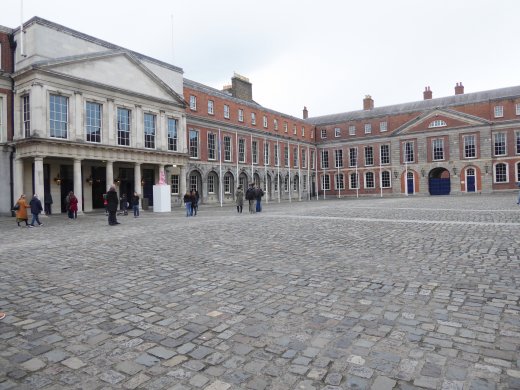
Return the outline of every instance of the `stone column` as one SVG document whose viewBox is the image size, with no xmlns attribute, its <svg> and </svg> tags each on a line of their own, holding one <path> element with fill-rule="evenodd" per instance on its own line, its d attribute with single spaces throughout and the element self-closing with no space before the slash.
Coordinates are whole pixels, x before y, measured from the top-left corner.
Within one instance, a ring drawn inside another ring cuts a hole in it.
<svg viewBox="0 0 520 390">
<path fill-rule="evenodd" d="M 144 131 L 143 114 L 142 105 L 135 105 L 135 119 L 131 125 L 132 130 L 131 131 L 131 146 L 138 148 L 144 148 Z"/>
<path fill-rule="evenodd" d="M 40 200 L 41 200 L 43 206 L 44 200 L 44 182 L 43 161 L 43 157 L 35 157 L 34 160 L 34 179 L 35 193 L 38 194 Z"/>
<path fill-rule="evenodd" d="M 113 167 L 113 161 L 107 161 L 106 164 L 106 183 L 107 189 L 106 187 L 105 191 L 109 189 L 108 188 L 114 184 Z"/>
<path fill-rule="evenodd" d="M 16 202 L 24 190 L 23 179 L 24 174 L 23 169 L 23 159 L 19 158 L 15 158 L 14 177 L 14 198 Z M 28 195 L 30 194 L 25 194 Z"/>
<path fill-rule="evenodd" d="M 135 163 L 134 166 L 134 191 L 141 196 L 142 196 L 142 190 L 141 179 L 142 181 L 141 172 L 141 163 Z"/>
<path fill-rule="evenodd" d="M 182 153 L 187 153 L 189 152 L 188 147 L 188 133 L 185 114 L 183 114 L 180 119 L 179 121 L 178 134 L 178 151 Z"/>
<path fill-rule="evenodd" d="M 139 207 L 140 211 L 142 208 L 143 190 L 141 182 L 142 178 L 141 173 L 141 163 L 135 163 L 134 166 L 134 190 L 139 196 L 140 202 Z"/>
<path fill-rule="evenodd" d="M 30 97 L 30 112 L 31 135 L 42 137 L 47 137 L 48 135 L 46 132 L 47 127 L 45 123 L 45 118 L 47 117 L 46 104 L 47 99 L 44 93 L 43 84 L 38 82 L 34 82 L 31 86 Z M 21 133 L 22 138 L 26 137 L 25 136 L 23 126 L 23 122 L 21 126 L 22 135 Z M 21 112 L 23 112 L 23 107 L 21 107 Z"/>
<path fill-rule="evenodd" d="M 74 175 L 73 189 L 74 193 L 78 200 L 78 214 L 83 213 L 83 204 L 82 183 L 81 160 L 82 159 L 74 159 L 73 168 L 73 177 Z"/>
<path fill-rule="evenodd" d="M 82 129 L 83 109 L 83 99 L 81 91 L 74 91 L 74 105 L 71 109 L 71 113 L 70 115 L 72 119 L 71 121 L 69 139 L 71 140 L 84 141 L 83 133 Z M 78 202 L 78 213 L 80 210 Z"/>
<path fill-rule="evenodd" d="M 114 99 L 110 98 L 106 100 L 107 102 L 108 109 L 106 113 L 107 121 L 107 125 L 108 131 L 103 132 L 103 139 L 102 143 L 112 145 L 117 145 L 117 127 L 115 124 L 116 120 L 115 116 L 116 116 L 114 104 Z M 102 116 L 105 117 L 105 114 Z"/>
<path fill-rule="evenodd" d="M 182 207 L 182 199 L 187 190 L 187 181 L 186 174 L 187 176 L 186 166 L 182 165 L 180 167 L 179 165 L 180 171 L 179 184 L 179 188 L 181 203 L 180 201 Z"/>
</svg>

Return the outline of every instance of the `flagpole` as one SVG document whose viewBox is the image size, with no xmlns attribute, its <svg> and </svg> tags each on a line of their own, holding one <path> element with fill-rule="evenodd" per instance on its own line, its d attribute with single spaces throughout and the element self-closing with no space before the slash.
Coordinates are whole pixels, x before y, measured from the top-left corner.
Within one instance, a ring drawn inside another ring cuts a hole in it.
<svg viewBox="0 0 520 390">
<path fill-rule="evenodd" d="M 219 127 L 218 132 L 218 144 L 219 164 L 219 182 L 220 202 L 220 206 L 223 207 L 223 191 L 222 184 L 223 186 L 222 173 L 222 168 L 221 147 L 221 130 Z"/>
<path fill-rule="evenodd" d="M 277 173 L 278 191 L 278 201 L 280 204 L 281 198 L 280 177 L 280 154 L 279 141 L 277 138 L 277 158 L 275 162 L 277 163 Z"/>
<path fill-rule="evenodd" d="M 297 160 L 298 166 L 298 196 L 300 202 L 301 200 L 301 157 L 300 144 L 298 144 L 298 156 Z"/>
<path fill-rule="evenodd" d="M 255 182 L 254 177 L 253 159 L 253 138 L 251 133 L 250 143 L 250 147 L 251 163 L 251 172 L 252 180 L 253 184 Z"/>
<path fill-rule="evenodd" d="M 269 200 L 269 196 L 268 193 L 269 193 L 267 177 L 267 172 L 266 149 L 267 141 L 264 137 L 264 157 L 263 155 L 264 163 L 264 178 L 265 190 L 266 202 L 267 204 Z"/>
<path fill-rule="evenodd" d="M 358 150 L 356 147 L 356 165 L 355 169 L 356 175 L 356 197 L 359 198 L 359 183 L 360 183 L 358 171 Z"/>
<path fill-rule="evenodd" d="M 307 148 L 307 157 L 306 161 L 307 165 L 307 187 L 308 199 L 310 202 L 311 198 L 310 177 L 310 149 L 308 145 Z"/>
<path fill-rule="evenodd" d="M 408 180 L 407 176 L 408 170 L 407 165 L 408 167 L 408 162 L 406 156 L 405 157 L 405 182 L 404 180 L 405 188 L 405 193 L 407 197 L 408 195 Z"/>
<path fill-rule="evenodd" d="M 315 170 L 316 176 L 315 181 L 316 179 L 315 187 L 316 185 L 316 200 L 319 200 L 319 196 L 318 177 L 318 150 L 319 149 L 315 148 L 315 157 L 313 161 L 315 165 Z"/>
<path fill-rule="evenodd" d="M 380 196 L 383 197 L 382 177 L 382 147 L 380 144 L 380 152 L 379 161 L 379 165 L 380 171 L 379 169 L 380 187 Z"/>
<path fill-rule="evenodd" d="M 237 188 L 240 183 L 239 178 L 239 159 L 238 136 L 238 132 L 236 132 L 236 172 Z"/>
<path fill-rule="evenodd" d="M 289 190 L 289 200 L 290 204 L 292 200 L 291 185 L 291 160 L 289 140 L 287 144 L 288 156 L 288 165 L 289 169 L 288 170 L 289 178 L 288 182 Z"/>
</svg>

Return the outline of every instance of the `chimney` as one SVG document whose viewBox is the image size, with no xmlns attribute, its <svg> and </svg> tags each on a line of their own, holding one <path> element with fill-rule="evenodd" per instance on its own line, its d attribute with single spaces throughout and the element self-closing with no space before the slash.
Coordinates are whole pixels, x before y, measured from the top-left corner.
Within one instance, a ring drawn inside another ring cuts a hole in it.
<svg viewBox="0 0 520 390">
<path fill-rule="evenodd" d="M 308 112 L 307 107 L 304 106 L 303 111 L 303 119 L 307 119 L 308 117 Z"/>
<path fill-rule="evenodd" d="M 249 79 L 234 72 L 234 76 L 232 78 L 232 86 L 230 91 L 233 97 L 245 100 L 252 101 L 252 85 L 249 80 Z"/>
<path fill-rule="evenodd" d="M 429 86 L 427 86 L 424 91 L 423 94 L 424 100 L 428 100 L 432 99 L 432 96 L 433 94 Z"/>
<path fill-rule="evenodd" d="M 374 107 L 374 101 L 371 97 L 370 95 L 366 95 L 363 101 L 363 110 L 372 110 Z"/>
<path fill-rule="evenodd" d="M 460 82 L 456 84 L 455 89 L 455 95 L 465 94 L 464 93 L 464 87 L 462 83 L 463 82 Z"/>
</svg>

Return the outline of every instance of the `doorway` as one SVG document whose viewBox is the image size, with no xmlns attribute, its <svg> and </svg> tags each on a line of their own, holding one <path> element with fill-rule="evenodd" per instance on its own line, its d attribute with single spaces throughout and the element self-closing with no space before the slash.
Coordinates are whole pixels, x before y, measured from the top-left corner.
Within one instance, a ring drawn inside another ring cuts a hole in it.
<svg viewBox="0 0 520 390">
<path fill-rule="evenodd" d="M 466 171 L 466 191 L 469 192 L 475 192 L 476 190 L 476 184 L 475 186 L 476 180 L 475 169 L 473 168 L 467 168 Z"/>
</svg>

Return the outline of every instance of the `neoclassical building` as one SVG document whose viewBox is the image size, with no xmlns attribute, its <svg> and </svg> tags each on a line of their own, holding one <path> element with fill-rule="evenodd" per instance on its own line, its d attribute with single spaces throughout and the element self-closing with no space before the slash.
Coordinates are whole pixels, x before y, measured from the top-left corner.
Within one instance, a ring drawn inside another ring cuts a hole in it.
<svg viewBox="0 0 520 390">
<path fill-rule="evenodd" d="M 38 193 L 42 199 L 52 197 L 54 212 L 64 211 L 64 198 L 69 191 L 74 191 L 81 203 L 79 209 L 86 212 L 103 208 L 103 193 L 114 183 L 120 195 L 142 194 L 143 207 L 153 203 L 153 188 L 163 171 L 171 187 L 171 205 L 179 205 L 186 190 L 198 190 L 204 204 L 233 203 L 236 186 L 254 182 L 264 188 L 267 201 L 303 201 L 318 197 L 432 195 L 512 191 L 520 179 L 520 86 L 466 94 L 462 83 L 456 83 L 454 95 L 435 99 L 427 86 L 420 101 L 376 108 L 373 98 L 367 95 L 360 110 L 309 118 L 306 107 L 300 119 L 265 107 L 254 100 L 252 83 L 245 77 L 235 74 L 230 85 L 217 89 L 183 78 L 183 69 L 37 17 L 24 23 L 23 30 L 0 27 L 0 213 L 6 214 L 21 193 Z"/>
<path fill-rule="evenodd" d="M 330 193 L 335 196 L 347 196 L 397 194 L 411 195 L 416 194 L 442 195 L 468 193 L 488 193 L 515 189 L 520 181 L 520 87 L 511 87 L 474 93 L 464 93 L 463 83 L 456 83 L 453 96 L 433 99 L 433 93 L 429 86 L 424 90 L 422 101 L 374 108 L 374 101 L 369 95 L 364 98 L 362 110 L 318 117 L 308 119 L 316 128 L 316 139 L 319 152 L 319 177 L 322 193 Z"/>
<path fill-rule="evenodd" d="M 103 196 L 109 185 L 115 183 L 120 194 L 125 193 L 129 196 L 135 191 L 151 200 L 152 188 L 159 178 L 159 172 L 172 168 L 184 170 L 189 161 L 187 157 L 185 103 L 183 97 L 183 78 L 181 69 L 39 18 L 33 18 L 24 24 L 23 45 L 20 40 L 20 29 L 11 32 L 16 44 L 14 51 L 14 68 L 11 76 L 14 87 L 13 107 L 14 119 L 12 133 L 7 136 L 9 146 L 14 152 L 12 191 L 16 198 L 22 193 L 39 193 L 41 198 L 52 197 L 54 211 L 64 211 L 64 198 L 69 191 L 74 191 L 80 202 L 79 210 L 88 211 L 103 207 Z M 185 188 L 186 183 L 181 181 L 180 186 Z M 3 212 L 7 205 L 3 202 Z"/>
</svg>

